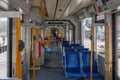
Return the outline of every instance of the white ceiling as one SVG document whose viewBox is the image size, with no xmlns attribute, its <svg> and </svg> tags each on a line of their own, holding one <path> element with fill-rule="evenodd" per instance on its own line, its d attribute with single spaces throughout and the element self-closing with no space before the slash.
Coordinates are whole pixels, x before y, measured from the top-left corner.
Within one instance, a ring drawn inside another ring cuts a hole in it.
<svg viewBox="0 0 120 80">
<path fill-rule="evenodd" d="M 79 11 L 81 11 L 79 10 L 85 7 L 88 7 L 91 3 L 92 5 L 92 0 L 72 0 L 70 4 L 65 12 L 63 17 L 65 17 L 69 15 L 72 15 Z M 73 5 L 74 5 L 74 6 L 73 7 Z"/>
<path fill-rule="evenodd" d="M 32 6 L 37 7 L 41 6 L 40 5 L 40 0 L 33 0 Z"/>
<path fill-rule="evenodd" d="M 55 12 L 57 0 L 45 0 L 47 11 L 49 19 L 50 18 L 54 18 L 55 14 Z"/>
<path fill-rule="evenodd" d="M 68 6 L 71 0 L 58 0 L 57 10 L 56 11 L 55 18 L 59 19 L 60 18 L 61 18 L 65 10 Z M 61 8 L 62 11 L 60 11 Z"/>
<path fill-rule="evenodd" d="M 54 19 L 54 18 L 58 19 L 68 16 L 68 15 L 76 13 L 78 11 L 84 7 L 85 7 L 91 4 L 92 2 L 92 0 L 45 0 L 46 7 L 47 9 L 48 17 Z M 37 7 L 39 8 L 40 4 L 40 0 L 33 0 L 33 2 L 32 6 Z M 61 12 L 60 10 L 61 8 Z"/>
</svg>

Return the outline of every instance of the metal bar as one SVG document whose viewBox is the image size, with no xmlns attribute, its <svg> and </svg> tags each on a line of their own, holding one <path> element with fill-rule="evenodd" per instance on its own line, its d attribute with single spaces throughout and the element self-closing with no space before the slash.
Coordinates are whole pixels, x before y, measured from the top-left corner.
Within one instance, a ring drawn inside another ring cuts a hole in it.
<svg viewBox="0 0 120 80">
<path fill-rule="evenodd" d="M 91 29 L 91 36 L 92 38 L 91 43 L 91 47 L 90 60 L 90 80 L 92 80 L 92 70 L 93 58 L 94 46 L 94 26 L 92 26 Z"/>
<path fill-rule="evenodd" d="M 12 39 L 13 33 L 12 35 L 13 27 L 13 19 L 11 18 L 9 19 L 8 20 L 8 26 L 9 24 L 8 29 L 7 33 L 8 32 L 7 34 L 8 36 L 7 45 L 8 43 L 7 48 L 8 54 L 7 59 L 8 57 L 7 61 L 8 67 L 8 71 L 7 69 L 8 73 L 7 71 L 8 75 L 6 76 L 11 77 L 12 77 Z"/>
<path fill-rule="evenodd" d="M 20 15 L 19 11 L 0 11 L 0 17 L 3 18 L 16 18 L 20 17 Z"/>
<path fill-rule="evenodd" d="M 27 26 L 25 27 L 29 26 L 27 27 L 32 26 L 36 24 L 31 23 L 23 23 L 22 26 Z"/>
<path fill-rule="evenodd" d="M 107 31 L 107 37 L 108 41 L 107 39 L 108 42 L 107 47 L 108 45 L 107 52 L 107 65 L 108 65 L 107 67 L 108 71 L 107 69 L 108 76 L 107 74 L 108 80 L 110 80 L 110 56 L 111 58 L 110 53 L 110 44 L 111 46 L 110 38 L 110 34 L 111 36 L 110 31 L 110 24 L 108 24 Z"/>
<path fill-rule="evenodd" d="M 16 21 L 17 22 L 16 29 L 16 76 L 18 79 L 22 79 L 22 62 L 21 64 L 22 60 L 21 53 L 19 50 L 19 41 L 21 38 L 21 22 L 20 18 L 17 18 Z"/>
<path fill-rule="evenodd" d="M 38 47 L 39 45 L 38 49 L 39 47 L 38 51 L 39 49 L 38 54 L 38 67 L 40 67 L 40 59 L 41 55 L 40 57 L 41 53 L 40 50 L 41 52 L 41 43 L 40 32 L 40 28 L 38 28 Z"/>
<path fill-rule="evenodd" d="M 32 64 L 33 68 L 33 80 L 36 80 L 36 70 L 35 69 L 36 65 L 35 61 L 36 63 L 35 56 L 35 26 L 33 26 L 32 29 L 32 58 L 33 66 Z"/>
</svg>

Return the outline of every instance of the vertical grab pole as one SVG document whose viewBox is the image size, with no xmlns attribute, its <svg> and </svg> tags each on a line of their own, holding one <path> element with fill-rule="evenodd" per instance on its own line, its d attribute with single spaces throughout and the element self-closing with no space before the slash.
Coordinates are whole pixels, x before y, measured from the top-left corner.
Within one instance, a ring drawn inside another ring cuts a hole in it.
<svg viewBox="0 0 120 80">
<path fill-rule="evenodd" d="M 108 72 L 106 73 L 108 73 L 107 78 L 108 76 L 108 80 L 110 80 L 110 56 L 111 58 L 110 53 L 110 43 L 111 45 L 110 40 L 110 34 L 111 36 L 110 29 L 110 24 L 108 24 L 107 31 L 107 43 L 108 41 L 107 47 L 108 45 L 107 53 L 108 57 L 107 58 L 107 63 L 108 67 L 107 65 Z"/>
<path fill-rule="evenodd" d="M 32 29 L 32 57 L 33 69 L 33 80 L 36 80 L 36 70 L 35 69 L 36 65 L 35 61 L 36 63 L 35 56 L 35 26 L 33 26 Z"/>
<path fill-rule="evenodd" d="M 91 38 L 92 36 L 91 43 L 91 47 L 90 60 L 90 80 L 92 80 L 92 70 L 93 58 L 94 45 L 94 26 L 92 26 L 91 29 Z"/>
<path fill-rule="evenodd" d="M 40 28 L 38 28 L 38 67 L 40 67 L 40 63 L 41 51 L 41 43 L 40 32 Z"/>
<path fill-rule="evenodd" d="M 30 60 L 31 48 L 31 42 L 30 44 L 28 54 L 28 66 L 30 69 Z M 31 37 L 30 32 L 30 30 L 29 33 L 28 39 L 30 40 L 30 35 Z"/>
<path fill-rule="evenodd" d="M 22 66 L 21 61 L 22 63 L 21 56 L 21 51 L 19 51 L 19 41 L 21 38 L 21 22 L 20 18 L 17 18 L 16 21 L 17 22 L 16 27 L 16 76 L 18 79 L 22 79 Z"/>
</svg>

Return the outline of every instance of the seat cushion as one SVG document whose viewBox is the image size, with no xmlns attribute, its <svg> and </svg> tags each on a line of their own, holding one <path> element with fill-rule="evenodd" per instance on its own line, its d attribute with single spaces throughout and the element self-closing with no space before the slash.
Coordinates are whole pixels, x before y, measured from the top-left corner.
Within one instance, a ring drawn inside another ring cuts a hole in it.
<svg viewBox="0 0 120 80">
<path fill-rule="evenodd" d="M 94 73 L 92 73 L 92 77 L 95 78 L 101 78 L 102 77 L 100 73 L 96 72 Z M 88 72 L 84 72 L 84 73 L 86 77 L 86 78 L 90 78 L 90 73 Z"/>
<path fill-rule="evenodd" d="M 67 78 L 84 78 L 83 74 L 79 73 L 77 73 L 65 72 Z"/>
</svg>

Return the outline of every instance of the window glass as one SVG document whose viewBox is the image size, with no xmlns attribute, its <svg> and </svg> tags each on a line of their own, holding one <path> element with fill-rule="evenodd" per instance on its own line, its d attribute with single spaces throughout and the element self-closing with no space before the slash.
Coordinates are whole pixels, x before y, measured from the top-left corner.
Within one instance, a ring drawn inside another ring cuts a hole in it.
<svg viewBox="0 0 120 80">
<path fill-rule="evenodd" d="M 83 37 L 82 42 L 85 48 L 89 48 L 90 50 L 91 45 L 90 47 L 91 43 L 90 37 L 91 35 L 91 30 L 92 18 L 85 18 L 87 19 L 83 19 L 81 23 L 82 25 L 82 39 Z"/>
<path fill-rule="evenodd" d="M 26 32 L 26 30 L 25 32 L 26 28 L 27 27 L 23 26 L 21 28 L 21 38 L 25 43 Z"/>
<path fill-rule="evenodd" d="M 117 47 L 116 51 L 117 49 L 117 55 L 118 55 L 120 54 L 120 16 L 119 14 L 116 18 L 116 30 L 117 28 L 116 32 L 117 30 L 116 40 L 117 44 L 116 42 Z M 120 63 L 119 65 L 120 61 L 120 57 L 119 56 L 118 57 L 117 61 L 118 59 L 117 65 L 118 63 L 118 67 L 117 68 L 119 69 L 116 69 L 118 73 L 118 77 L 120 78 Z"/>
<path fill-rule="evenodd" d="M 0 77 L 7 77 L 7 18 L 0 18 Z"/>
<path fill-rule="evenodd" d="M 95 28 L 96 32 L 95 30 L 96 34 L 95 33 L 96 42 L 95 40 L 96 43 L 96 50 L 97 52 L 101 52 L 101 53 L 105 52 L 105 27 L 103 26 L 96 26 Z"/>
</svg>

